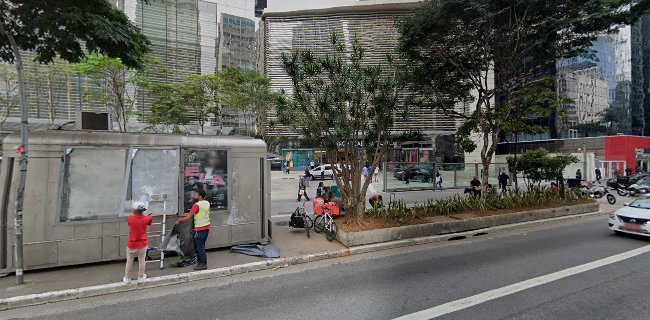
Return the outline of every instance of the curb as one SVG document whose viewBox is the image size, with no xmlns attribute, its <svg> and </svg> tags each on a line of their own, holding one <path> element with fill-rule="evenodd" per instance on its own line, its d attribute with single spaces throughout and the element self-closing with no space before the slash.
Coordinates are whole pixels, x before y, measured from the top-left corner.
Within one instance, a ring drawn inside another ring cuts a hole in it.
<svg viewBox="0 0 650 320">
<path fill-rule="evenodd" d="M 279 258 L 227 267 L 150 278 L 140 284 L 135 283 L 125 284 L 121 282 L 41 293 L 17 296 L 0 300 L 0 311 L 43 304 L 84 298 L 176 284 L 235 275 L 301 264 L 323 260 L 397 248 L 450 240 L 450 238 L 473 236 L 480 232 L 515 229 L 518 227 L 542 224 L 555 221 L 574 220 L 602 215 L 602 211 L 531 221 L 442 235 L 437 235 L 364 245 L 332 251 L 309 254 L 298 256 Z"/>
</svg>

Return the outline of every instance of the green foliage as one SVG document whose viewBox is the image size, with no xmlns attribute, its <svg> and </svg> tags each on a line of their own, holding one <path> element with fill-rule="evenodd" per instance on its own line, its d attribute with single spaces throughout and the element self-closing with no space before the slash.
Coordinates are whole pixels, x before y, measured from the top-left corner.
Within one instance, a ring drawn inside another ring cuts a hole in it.
<svg viewBox="0 0 650 320">
<path fill-rule="evenodd" d="M 134 108 L 139 96 L 143 94 L 143 91 L 151 87 L 150 75 L 155 74 L 160 74 L 165 72 L 160 66 L 160 61 L 152 56 L 148 56 L 142 59 L 139 69 L 133 70 L 123 63 L 120 58 L 112 58 L 106 55 L 94 54 L 87 56 L 79 63 L 74 66 L 74 70 L 77 75 L 87 77 L 94 85 L 99 90 L 92 90 L 85 93 L 88 98 L 103 104 L 107 106 L 112 113 L 116 122 L 118 123 L 119 130 L 123 132 L 127 131 L 127 124 L 129 119 L 134 113 Z"/>
<path fill-rule="evenodd" d="M 195 121 L 200 125 L 202 134 L 205 124 L 215 109 L 214 98 L 211 94 L 215 79 L 215 75 L 191 75 L 184 82 L 174 83 L 164 83 L 153 86 L 151 92 L 155 99 L 150 109 L 151 113 L 147 120 L 151 125 L 155 125 L 159 124 L 173 127 L 173 132 L 179 133 L 183 131 L 179 128 Z"/>
<path fill-rule="evenodd" d="M 73 72 L 73 65 L 63 60 L 57 58 L 48 64 L 40 68 L 29 68 L 25 75 L 28 82 L 32 84 L 38 98 L 32 98 L 30 107 L 40 108 L 36 100 L 44 101 L 47 108 L 49 124 L 53 125 L 56 118 L 58 108 L 62 107 L 66 104 L 71 84 L 71 76 Z"/>
<path fill-rule="evenodd" d="M 404 104 L 401 100 L 397 69 L 392 58 L 388 56 L 382 64 L 368 63 L 366 56 L 366 49 L 360 45 L 355 35 L 347 46 L 336 34 L 332 34 L 329 48 L 320 53 L 307 50 L 299 50 L 282 55 L 282 66 L 292 80 L 292 95 L 282 95 L 277 102 L 277 112 L 280 123 L 287 125 L 303 135 L 305 140 L 325 149 L 329 163 L 336 163 L 340 161 L 342 165 L 333 167 L 337 185 L 341 191 L 349 216 L 355 219 L 362 216 L 366 191 L 371 179 L 371 175 L 364 180 L 351 178 L 361 176 L 361 171 L 367 160 L 373 164 L 372 172 L 382 158 L 390 139 L 390 132 L 393 128 L 393 117 L 404 113 Z M 370 135 L 375 135 L 369 145 L 365 138 Z M 361 155 L 370 155 L 369 161 Z M 343 156 L 338 158 L 341 149 Z"/>
<path fill-rule="evenodd" d="M 559 154 L 552 157 L 547 150 L 540 148 L 541 149 L 531 150 L 518 157 L 516 163 L 514 157 L 508 157 L 507 160 L 511 171 L 515 170 L 524 174 L 529 181 L 530 181 L 529 186 L 534 184 L 538 185 L 545 180 L 549 181 L 560 180 L 562 179 L 564 169 L 571 163 L 579 161 L 577 157 L 567 154 Z"/>
<path fill-rule="evenodd" d="M 524 84 L 521 88 L 510 93 L 504 104 L 497 107 L 497 112 L 505 112 L 509 116 L 504 118 L 501 129 L 503 133 L 516 135 L 521 134 L 540 134 L 545 132 L 549 129 L 545 126 L 537 124 L 537 120 L 542 119 L 550 119 L 553 114 L 562 113 L 557 106 L 569 103 L 571 99 L 564 97 L 559 97 L 554 89 L 555 79 L 551 78 L 545 78 L 534 81 Z"/>
<path fill-rule="evenodd" d="M 237 68 L 229 68 L 219 73 L 221 81 L 221 95 L 220 99 L 223 104 L 233 107 L 242 112 L 247 117 L 252 117 L 255 119 L 246 119 L 246 126 L 248 126 L 249 120 L 254 120 L 256 125 L 251 133 L 248 127 L 245 128 L 247 134 L 251 134 L 256 135 L 260 134 L 264 135 L 264 130 L 265 121 L 268 109 L 273 106 L 277 99 L 277 94 L 271 90 L 270 83 L 270 79 L 253 71 L 242 70 Z"/>
<path fill-rule="evenodd" d="M 190 75 L 182 82 L 155 85 L 152 89 L 155 100 L 151 108 L 151 114 L 147 121 L 152 125 L 161 125 L 172 126 L 175 132 L 182 132 L 181 127 L 194 122 L 198 123 L 202 133 L 205 124 L 211 116 L 215 117 L 219 127 L 223 128 L 223 106 L 232 107 L 249 116 L 253 114 L 256 126 L 252 132 L 246 128 L 246 134 L 257 135 L 262 131 L 258 129 L 263 127 L 267 109 L 276 99 L 275 94 L 270 90 L 270 79 L 254 72 L 232 68 L 216 74 L 202 75 Z M 252 122 L 248 118 L 246 123 Z"/>
<path fill-rule="evenodd" d="M 554 189 L 537 187 L 524 192 L 509 192 L 505 194 L 490 191 L 485 197 L 477 197 L 456 195 L 446 198 L 428 201 L 409 208 L 401 201 L 391 202 L 387 207 L 371 208 L 367 210 L 366 216 L 372 218 L 382 218 L 400 223 L 404 223 L 417 218 L 447 215 L 468 212 L 483 213 L 493 211 L 520 209 L 536 209 L 549 206 L 568 205 L 587 199 L 585 194 L 579 190 L 569 189 L 563 195 Z"/>
<path fill-rule="evenodd" d="M 146 61 L 145 57 L 149 50 L 149 41 L 124 13 L 114 6 L 110 1 L 100 0 L 50 0 L 26 1 L 0 0 L 0 10 L 3 14 L 2 24 L 5 30 L 13 35 L 18 47 L 22 50 L 34 52 L 34 60 L 43 63 L 50 63 L 57 56 L 69 62 L 80 62 L 87 53 L 100 53 L 109 57 L 118 58 L 124 65 L 134 68 L 142 68 Z M 9 62 L 15 61 L 12 49 L 6 35 L 1 35 L 0 40 L 0 59 Z M 85 46 L 85 52 L 81 45 Z"/>
<path fill-rule="evenodd" d="M 534 129 L 511 123 L 517 116 L 528 112 L 529 105 L 516 97 L 517 92 L 525 92 L 527 84 L 538 79 L 541 73 L 560 58 L 572 57 L 580 55 L 588 56 L 591 43 L 600 33 L 608 31 L 622 23 L 631 23 L 650 7 L 650 0 L 587 1 L 583 0 L 427 0 L 414 14 L 406 19 L 401 27 L 400 50 L 407 62 L 409 76 L 419 97 L 418 104 L 440 109 L 448 114 L 464 120 L 468 125 L 461 127 L 459 138 L 467 138 L 471 132 L 480 133 L 483 145 L 480 151 L 483 163 L 483 181 L 487 183 L 490 162 L 495 152 L 499 134 L 505 129 L 512 131 Z M 466 113 L 471 104 L 472 113 Z M 475 147 L 471 144 L 465 144 L 470 149 Z M 499 98 L 499 105 L 493 102 Z"/>
</svg>

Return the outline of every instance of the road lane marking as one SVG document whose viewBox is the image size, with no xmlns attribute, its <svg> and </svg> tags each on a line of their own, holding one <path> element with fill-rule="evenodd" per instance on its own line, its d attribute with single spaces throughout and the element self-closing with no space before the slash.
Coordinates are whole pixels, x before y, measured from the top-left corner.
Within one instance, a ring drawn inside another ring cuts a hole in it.
<svg viewBox="0 0 650 320">
<path fill-rule="evenodd" d="M 467 308 L 492 300 L 516 293 L 524 290 L 542 285 L 571 276 L 582 273 L 638 256 L 650 252 L 650 245 L 618 254 L 598 260 L 545 275 L 482 293 L 462 299 L 446 303 L 432 308 L 395 318 L 394 320 L 418 320 L 431 319 Z"/>
</svg>

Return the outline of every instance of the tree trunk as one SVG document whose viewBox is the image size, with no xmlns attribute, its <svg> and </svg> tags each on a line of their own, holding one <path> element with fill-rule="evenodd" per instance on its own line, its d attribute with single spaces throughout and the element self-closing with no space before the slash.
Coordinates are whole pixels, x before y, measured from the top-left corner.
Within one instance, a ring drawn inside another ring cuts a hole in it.
<svg viewBox="0 0 650 320">
<path fill-rule="evenodd" d="M 25 188 L 28 163 L 28 108 L 27 101 L 26 84 L 21 54 L 19 49 L 12 34 L 5 29 L 4 23 L 0 23 L 0 32 L 6 36 L 11 46 L 15 61 L 19 85 L 20 102 L 21 112 L 21 142 L 23 151 L 20 156 L 20 168 L 18 189 L 16 193 L 15 212 L 15 266 L 16 280 L 17 284 L 23 284 L 23 212 L 24 192 Z"/>
<path fill-rule="evenodd" d="M 48 74 L 47 79 L 47 88 L 48 92 L 47 96 L 48 110 L 48 122 L 51 127 L 54 123 L 55 118 L 54 103 L 54 96 L 53 98 L 54 93 L 53 82 L 50 74 Z"/>
<path fill-rule="evenodd" d="M 513 172 L 512 172 L 515 191 L 518 192 L 518 187 L 517 172 L 516 167 L 517 169 L 517 164 L 518 144 L 518 136 L 515 132 L 515 143 L 514 162 L 513 160 L 514 164 Z"/>
</svg>

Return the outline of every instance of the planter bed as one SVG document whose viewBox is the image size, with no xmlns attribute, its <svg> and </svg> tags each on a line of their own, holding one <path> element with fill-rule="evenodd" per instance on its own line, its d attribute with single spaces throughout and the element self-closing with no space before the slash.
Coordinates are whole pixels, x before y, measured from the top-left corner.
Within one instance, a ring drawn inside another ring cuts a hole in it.
<svg viewBox="0 0 650 320">
<path fill-rule="evenodd" d="M 599 211 L 599 202 L 588 200 L 581 203 L 571 205 L 529 210 L 524 209 L 520 211 L 509 210 L 504 213 L 499 211 L 491 211 L 478 213 L 466 212 L 441 216 L 424 217 L 407 225 L 392 227 L 382 227 L 386 223 L 381 223 L 381 219 L 373 219 L 360 231 L 351 231 L 345 227 L 340 229 L 337 240 L 347 247 L 405 239 L 462 232 L 515 223 L 588 213 Z M 379 227 L 371 230 L 362 230 L 373 226 Z"/>
</svg>

